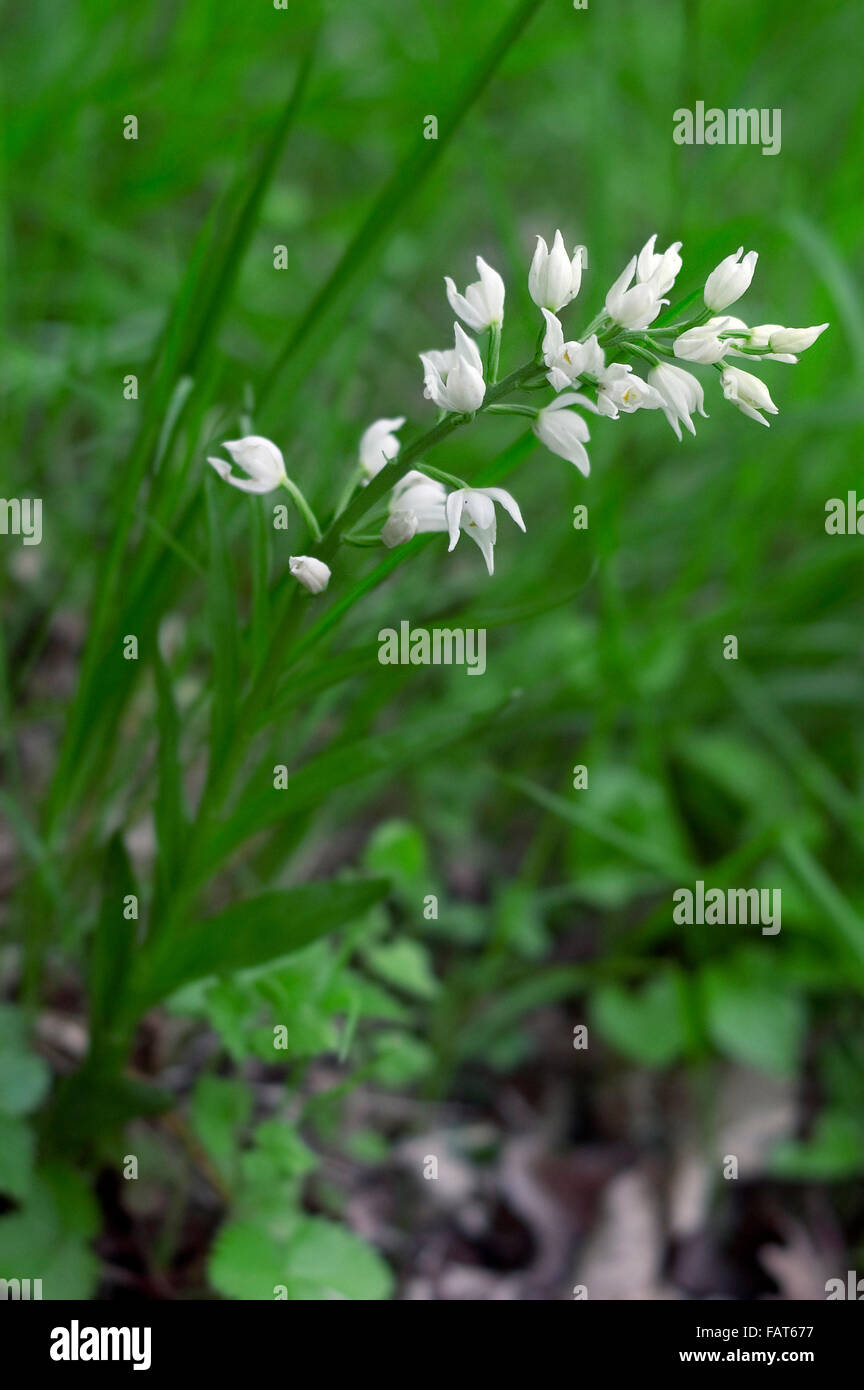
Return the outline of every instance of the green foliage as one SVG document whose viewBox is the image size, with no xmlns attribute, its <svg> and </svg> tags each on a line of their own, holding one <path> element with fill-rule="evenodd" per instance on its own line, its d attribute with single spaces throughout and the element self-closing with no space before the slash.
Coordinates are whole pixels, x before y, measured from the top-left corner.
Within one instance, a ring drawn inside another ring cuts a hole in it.
<svg viewBox="0 0 864 1390">
<path fill-rule="evenodd" d="M 90 1246 L 90 1240 L 98 1231 L 98 1214 L 86 1180 L 69 1168 L 49 1167 L 37 1174 L 20 1209 L 0 1220 L 0 1278 L 41 1279 L 43 1300 L 83 1300 L 92 1295 L 98 1272 L 98 1261 Z"/>
<path fill-rule="evenodd" d="M 215 1287 L 229 1297 L 245 1299 L 275 1298 L 309 1301 L 353 1300 L 374 1301 L 387 1298 L 393 1286 L 388 1268 L 375 1251 L 343 1227 L 319 1218 L 297 1218 L 278 1238 L 268 1228 L 251 1221 L 238 1221 L 223 1228 L 210 1261 L 210 1277 Z"/>
<path fill-rule="evenodd" d="M 21 7 L 4 38 L 4 219 L 0 239 L 5 495 L 45 497 L 46 545 L 3 575 L 0 723 L 18 890 L 8 921 L 14 971 L 23 947 L 22 1011 L 0 1005 L 0 1193 L 19 1205 L 0 1220 L 0 1269 L 45 1279 L 45 1297 L 86 1297 L 94 1288 L 96 1215 L 55 1155 L 105 1159 L 128 1121 L 179 1109 L 177 1098 L 127 1065 L 136 1023 L 167 1001 L 171 1027 L 212 1030 L 219 1074 L 197 1077 L 185 1113 L 227 1210 L 209 1267 L 213 1289 L 233 1298 L 386 1298 L 392 1282 L 380 1260 L 347 1229 L 304 1212 L 323 1132 L 340 1145 L 339 1100 L 360 1084 L 443 1095 L 467 1065 L 477 1076 L 530 1061 L 536 1011 L 583 1012 L 616 1057 L 647 1068 L 684 1067 L 712 1056 L 808 1081 L 814 1037 L 829 1060 L 817 1078 L 823 1111 L 808 1136 L 777 1151 L 777 1174 L 839 1180 L 861 1172 L 860 1002 L 864 971 L 861 538 L 825 535 L 825 501 L 860 486 L 864 312 L 860 283 L 859 150 L 864 126 L 852 53 L 861 18 L 852 0 L 815 7 L 717 4 L 652 6 L 607 0 L 601 17 L 534 0 L 468 7 L 456 1 L 364 4 L 224 7 L 215 44 L 212 6 L 101 6 Z M 492 584 L 463 546 L 447 558 L 443 537 L 423 537 L 390 554 L 341 547 L 326 597 L 296 594 L 286 560 L 309 545 L 299 518 L 275 532 L 267 499 L 229 494 L 204 462 L 222 440 L 252 430 L 274 437 L 317 513 L 328 521 L 370 419 L 400 413 L 431 424 L 415 356 L 450 333 L 440 277 L 465 281 L 477 251 L 506 273 L 505 365 L 539 328 L 524 282 L 533 236 L 557 226 L 591 250 L 583 295 L 594 305 L 646 236 L 681 237 L 694 283 L 739 243 L 761 252 L 747 316 L 832 325 L 798 367 L 765 366 L 781 415 L 763 432 L 709 390 L 696 438 L 677 443 L 656 414 L 593 422 L 587 480 L 503 419 L 485 418 L 441 443 L 440 466 L 483 485 L 513 486 L 529 529 L 500 550 Z M 785 121 L 782 159 L 743 146 L 675 149 L 670 113 L 703 88 L 732 103 L 757 71 Z M 783 933 L 765 939 L 740 927 L 676 928 L 670 894 L 700 877 L 715 886 L 782 885 Z M 414 624 L 484 627 L 490 654 L 482 681 L 455 669 L 381 667 L 375 634 L 409 616 Z M 82 1067 L 53 1084 L 30 1025 L 59 982 L 88 996 L 91 1052 Z M 263 1120 L 251 1103 L 262 1065 L 284 1088 L 285 1110 Z M 322 1095 L 306 1095 L 307 1072 L 323 1059 L 335 1074 Z M 121 139 L 120 109 L 140 113 L 141 139 Z M 739 661 L 721 659 L 724 634 L 738 634 Z M 438 141 L 421 138 L 428 111 L 440 113 Z M 289 271 L 273 270 L 273 245 L 289 246 Z M 126 633 L 138 636 L 140 660 L 120 656 Z M 140 379 L 136 401 L 121 395 L 127 372 Z M 575 505 L 588 506 L 588 530 L 572 528 Z M 575 763 L 590 770 L 586 789 L 572 787 Z M 126 895 L 140 899 L 140 920 L 123 915 Z"/>
</svg>

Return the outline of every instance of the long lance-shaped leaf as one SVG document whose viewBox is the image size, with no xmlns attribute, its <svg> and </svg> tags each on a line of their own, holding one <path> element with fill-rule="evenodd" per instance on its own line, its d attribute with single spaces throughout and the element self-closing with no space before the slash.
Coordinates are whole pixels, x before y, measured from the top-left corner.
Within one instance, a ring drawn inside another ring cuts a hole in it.
<svg viewBox="0 0 864 1390">
<path fill-rule="evenodd" d="M 258 396 L 259 411 L 264 407 L 286 365 L 304 348 L 303 373 L 312 369 L 316 354 L 308 342 L 314 329 L 322 346 L 324 341 L 322 331 L 327 316 L 333 312 L 343 294 L 356 279 L 393 224 L 398 215 L 429 175 L 466 117 L 492 79 L 508 52 L 545 0 L 519 0 L 483 56 L 471 68 L 469 77 L 450 109 L 440 120 L 438 140 L 413 143 L 410 151 L 384 188 L 331 274 L 312 299 L 274 363 Z"/>
<path fill-rule="evenodd" d="M 105 852 L 101 909 L 93 939 L 90 964 L 90 1015 L 91 1057 L 96 1060 L 100 1051 L 109 1044 L 113 1023 L 121 1009 L 123 994 L 134 953 L 138 923 L 137 916 L 126 912 L 130 895 L 136 897 L 138 892 L 122 838 L 119 833 L 112 837 Z"/>
<path fill-rule="evenodd" d="M 116 632 L 118 588 L 122 576 L 124 587 L 134 581 L 126 566 L 129 539 L 135 523 L 140 492 L 148 468 L 164 448 L 163 427 L 179 379 L 199 373 L 205 355 L 211 351 L 258 217 L 260 207 L 305 94 L 315 48 L 314 38 L 304 55 L 290 95 L 250 182 L 208 288 L 202 280 L 216 251 L 215 219 L 212 215 L 199 240 L 155 357 L 147 410 L 123 473 L 123 487 L 118 503 L 118 519 L 105 568 L 100 574 L 78 691 L 69 716 L 48 807 L 47 820 L 49 828 L 69 802 L 66 780 L 80 758 L 81 747 L 93 725 L 92 714 L 106 664 L 115 661 L 111 638 Z M 172 433 L 178 429 L 194 390 L 188 393 L 173 423 Z M 136 672 L 126 670 L 126 677 L 131 680 Z"/>
<path fill-rule="evenodd" d="M 418 727 L 409 727 L 372 735 L 346 743 L 338 743 L 299 767 L 289 778 L 289 784 L 284 792 L 273 788 L 273 765 L 262 763 L 252 775 L 236 806 L 203 847 L 200 862 L 190 867 L 191 876 L 200 882 L 217 870 L 225 858 L 251 836 L 273 827 L 335 793 L 336 789 L 376 774 L 393 774 L 400 768 L 418 763 L 440 749 L 451 746 L 469 737 L 477 730 L 486 728 L 511 702 L 507 700 L 475 715 L 449 713 Z"/>
<path fill-rule="evenodd" d="M 214 917 L 188 923 L 180 933 L 159 938 L 141 953 L 133 978 L 129 1011 L 131 1017 L 143 1012 L 187 984 L 214 974 L 229 973 L 255 967 L 304 947 L 320 937 L 350 923 L 387 894 L 388 880 L 366 880 L 354 882 L 321 881 L 281 891 L 270 892 L 234 905 Z"/>
</svg>

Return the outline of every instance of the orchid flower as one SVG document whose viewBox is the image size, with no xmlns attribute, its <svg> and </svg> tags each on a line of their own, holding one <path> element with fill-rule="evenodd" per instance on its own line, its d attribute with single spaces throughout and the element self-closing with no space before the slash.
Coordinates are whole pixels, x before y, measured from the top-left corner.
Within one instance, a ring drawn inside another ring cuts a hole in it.
<svg viewBox="0 0 864 1390">
<path fill-rule="evenodd" d="M 458 541 L 461 529 L 477 544 L 482 553 L 490 576 L 494 570 L 494 548 L 497 531 L 495 507 L 496 502 L 504 508 L 524 533 L 525 527 L 519 507 L 514 498 L 502 488 L 491 487 L 479 489 L 465 488 L 449 493 L 446 500 L 446 517 L 450 541 L 448 549 L 452 552 Z"/>
<path fill-rule="evenodd" d="M 576 246 L 571 257 L 567 253 L 561 231 L 557 229 L 550 252 L 543 237 L 539 236 L 529 272 L 529 293 L 535 304 L 542 309 L 557 313 L 577 296 L 580 290 L 585 246 Z"/>
<path fill-rule="evenodd" d="M 550 404 L 540 410 L 533 425 L 533 430 L 538 439 L 552 452 L 575 465 L 584 476 L 590 476 L 590 461 L 584 445 L 590 438 L 589 429 L 583 417 L 567 407 L 576 403 L 585 403 L 585 397 L 578 393 L 564 392 L 556 397 Z"/>
<path fill-rule="evenodd" d="M 561 322 L 551 311 L 544 308 L 543 312 L 547 327 L 542 343 L 543 362 L 549 369 L 546 378 L 557 392 L 574 383 L 583 375 L 597 376 L 604 369 L 605 357 L 595 333 L 584 342 L 573 341 L 565 342 Z"/>
<path fill-rule="evenodd" d="M 252 435 L 233 441 L 225 441 L 222 446 L 230 454 L 232 459 L 248 476 L 244 477 L 232 473 L 230 465 L 224 460 L 217 457 L 208 457 L 207 461 L 223 480 L 240 490 L 248 493 L 263 494 L 274 490 L 282 485 L 287 476 L 282 453 L 276 445 L 266 438 Z"/>
<path fill-rule="evenodd" d="M 313 594 L 319 594 L 327 588 L 331 575 L 331 570 L 325 563 L 315 557 L 305 556 L 291 556 L 289 560 L 289 569 L 291 574 L 305 588 Z"/>
<path fill-rule="evenodd" d="M 655 252 L 656 233 L 647 241 L 637 257 L 636 276 L 638 284 L 651 283 L 659 295 L 665 294 L 672 287 L 683 264 L 680 254 L 681 242 L 673 242 L 663 254 Z"/>
<path fill-rule="evenodd" d="M 360 465 L 367 480 L 375 476 L 389 462 L 397 457 L 400 449 L 400 442 L 394 432 L 404 425 L 406 417 L 381 418 L 367 428 L 362 435 L 359 444 L 359 457 Z"/>
<path fill-rule="evenodd" d="M 696 434 L 691 416 L 695 411 L 707 419 L 703 406 L 704 393 L 701 383 L 690 373 L 670 363 L 660 363 L 648 373 L 648 382 L 659 394 L 663 400 L 662 408 L 667 420 L 680 441 L 682 436 L 679 422 L 683 422 L 690 433 Z"/>
<path fill-rule="evenodd" d="M 765 411 L 771 414 L 778 414 L 778 408 L 773 401 L 766 385 L 758 377 L 735 366 L 727 365 L 722 371 L 721 382 L 724 396 L 749 417 L 768 427 L 769 423 L 760 412 Z"/>
<path fill-rule="evenodd" d="M 464 296 L 457 291 L 454 281 L 449 277 L 445 277 L 447 297 L 453 312 L 475 332 L 485 331 L 493 325 L 500 325 L 503 320 L 505 288 L 502 276 L 477 255 L 476 264 L 480 279 L 467 287 Z"/>
<path fill-rule="evenodd" d="M 722 310 L 738 300 L 748 289 L 753 278 L 758 255 L 757 251 L 751 251 L 742 257 L 744 247 L 739 247 L 737 252 L 724 258 L 710 274 L 706 281 L 703 294 L 705 305 L 714 313 Z"/>
<path fill-rule="evenodd" d="M 473 414 L 482 404 L 485 394 L 481 357 L 476 344 L 456 322 L 454 326 L 455 348 L 447 351 L 431 351 L 419 354 L 424 368 L 424 393 L 427 399 L 431 399 L 440 409 L 458 414 Z"/>
<path fill-rule="evenodd" d="M 654 280 L 631 285 L 637 265 L 637 257 L 633 256 L 606 296 L 605 307 L 610 318 L 622 327 L 632 330 L 643 329 L 652 323 L 668 300 L 662 299 Z"/>
</svg>

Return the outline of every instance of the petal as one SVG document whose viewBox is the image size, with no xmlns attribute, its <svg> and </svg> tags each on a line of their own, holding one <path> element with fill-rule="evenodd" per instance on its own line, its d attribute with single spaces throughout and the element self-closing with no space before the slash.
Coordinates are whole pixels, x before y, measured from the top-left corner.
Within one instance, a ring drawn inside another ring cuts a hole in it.
<svg viewBox="0 0 864 1390">
<path fill-rule="evenodd" d="M 463 503 L 465 491 L 461 489 L 449 494 L 446 499 L 445 512 L 449 538 L 448 552 L 455 548 L 459 537 Z"/>
<path fill-rule="evenodd" d="M 494 548 L 495 540 L 494 529 L 485 529 L 474 527 L 466 532 L 482 552 L 490 577 L 494 572 Z"/>
<path fill-rule="evenodd" d="M 499 273 L 485 262 L 479 254 L 476 259 L 476 263 L 485 300 L 493 316 L 491 321 L 498 322 L 503 316 L 503 309 L 506 291 L 503 279 Z"/>
<path fill-rule="evenodd" d="M 466 334 L 460 324 L 454 324 L 455 349 L 456 357 L 466 363 L 482 375 L 482 360 L 476 342 Z"/>
<path fill-rule="evenodd" d="M 501 488 L 491 487 L 483 490 L 487 496 L 504 508 L 504 509 L 522 531 L 527 530 L 518 504 L 509 492 Z"/>
<path fill-rule="evenodd" d="M 610 303 L 613 305 L 617 303 L 623 295 L 632 278 L 636 265 L 636 256 L 630 260 L 622 273 L 612 285 L 606 297 L 606 310 L 611 313 Z"/>
<path fill-rule="evenodd" d="M 546 270 L 549 255 L 547 246 L 543 237 L 538 235 L 537 242 L 529 271 L 529 294 L 536 305 L 541 306 L 545 296 Z"/>
<path fill-rule="evenodd" d="M 452 310 L 475 331 L 479 331 L 485 326 L 482 314 L 478 313 L 476 307 L 464 296 L 457 291 L 455 284 L 450 277 L 445 277 L 445 284 L 448 301 Z"/>
<path fill-rule="evenodd" d="M 218 460 L 214 458 L 208 458 L 208 462 L 212 465 L 223 479 L 237 489 L 252 494 L 263 494 L 273 490 L 274 485 L 266 479 L 246 478 L 232 473 L 229 465 L 222 460 Z"/>
<path fill-rule="evenodd" d="M 543 308 L 542 312 L 546 323 L 546 332 L 543 339 L 542 346 L 544 357 L 548 359 L 556 357 L 560 354 L 564 347 L 563 329 L 559 319 L 554 313 L 547 308 Z"/>
<path fill-rule="evenodd" d="M 655 264 L 655 245 L 657 236 L 656 232 L 648 239 L 637 257 L 637 278 L 641 281 L 647 280 L 653 272 Z"/>
<path fill-rule="evenodd" d="M 494 502 L 485 490 L 476 490 L 470 489 L 464 495 L 464 504 L 462 524 L 465 529 L 465 515 L 467 514 L 469 525 L 483 530 L 495 527 L 495 517 Z"/>
</svg>

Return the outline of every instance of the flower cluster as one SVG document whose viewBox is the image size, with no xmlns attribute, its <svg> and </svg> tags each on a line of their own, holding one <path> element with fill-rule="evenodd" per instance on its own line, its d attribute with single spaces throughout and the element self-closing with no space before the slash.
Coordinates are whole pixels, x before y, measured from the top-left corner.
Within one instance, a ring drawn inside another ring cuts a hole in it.
<svg viewBox="0 0 864 1390">
<path fill-rule="evenodd" d="M 377 419 L 361 435 L 357 468 L 349 493 L 330 526 L 340 528 L 339 541 L 396 547 L 423 533 L 447 533 L 451 552 L 463 531 L 476 543 L 493 574 L 497 503 L 524 532 L 525 526 L 517 501 L 502 488 L 478 488 L 431 468 L 420 456 L 447 434 L 485 411 L 526 415 L 539 442 L 589 476 L 587 413 L 615 420 L 640 409 L 661 410 L 680 442 L 682 425 L 695 434 L 693 415 L 705 416 L 703 384 L 679 363 L 711 366 L 719 373 L 722 395 L 750 418 L 764 425 L 777 410 L 765 382 L 727 358 L 795 363 L 829 325 L 790 329 L 777 324 L 748 325 L 725 312 L 751 285 L 758 256 L 741 248 L 721 261 L 706 279 L 700 303 L 683 299 L 684 318 L 663 312 L 682 265 L 680 241 L 658 252 L 655 235 L 633 256 L 607 293 L 602 310 L 577 337 L 567 338 L 559 314 L 579 296 L 587 258 L 583 245 L 569 250 L 559 229 L 550 247 L 539 235 L 528 274 L 528 290 L 543 319 L 534 356 L 499 382 L 498 373 L 506 291 L 502 276 L 479 256 L 475 259 L 479 279 L 460 293 L 451 277 L 445 277 L 446 297 L 455 316 L 453 348 L 420 353 L 425 396 L 440 411 L 437 425 L 403 452 L 398 435 L 406 417 Z M 318 542 L 322 533 L 298 486 L 288 477 L 280 450 L 266 438 L 249 436 L 223 445 L 245 477 L 219 457 L 208 460 L 222 478 L 241 490 L 260 494 L 282 486 L 289 492 Z M 290 573 L 311 592 L 320 593 L 331 579 L 328 565 L 316 557 L 300 556 L 289 558 Z M 388 515 L 378 537 L 354 537 L 347 524 L 384 496 L 391 475 Z M 511 399 L 520 393 L 531 395 L 548 384 L 555 395 L 542 407 Z M 488 334 L 485 359 L 472 334 Z M 639 376 L 628 357 L 647 364 Z"/>
</svg>

